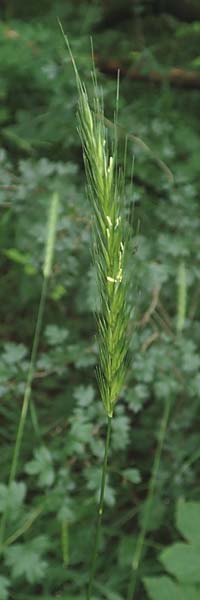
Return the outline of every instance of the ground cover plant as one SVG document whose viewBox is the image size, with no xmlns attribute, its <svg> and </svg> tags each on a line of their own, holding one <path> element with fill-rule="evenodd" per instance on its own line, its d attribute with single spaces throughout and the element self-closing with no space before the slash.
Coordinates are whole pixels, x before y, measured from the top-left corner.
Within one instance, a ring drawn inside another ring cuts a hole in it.
<svg viewBox="0 0 200 600">
<path fill-rule="evenodd" d="M 116 94 L 116 73 L 119 62 L 127 68 L 121 75 L 119 104 L 120 146 L 126 132 L 129 137 L 125 191 L 135 222 L 141 221 L 139 235 L 134 239 L 133 258 L 138 301 L 128 372 L 120 403 L 116 403 L 112 429 L 108 475 L 105 487 L 105 506 L 96 576 L 93 589 L 94 600 L 124 600 L 128 594 L 138 542 L 143 534 L 141 558 L 137 567 L 137 585 L 134 592 L 135 600 L 171 596 L 196 599 L 199 593 L 198 566 L 198 541 L 192 525 L 198 521 L 199 481 L 199 158 L 198 87 L 177 87 L 167 79 L 170 69 L 177 67 L 184 73 L 193 70 L 198 83 L 198 22 L 182 22 L 165 7 L 165 14 L 144 1 L 142 9 L 127 16 L 124 4 L 123 20 L 111 7 L 111 20 L 103 3 L 78 3 L 76 7 L 59 2 L 53 7 L 41 2 L 40 14 L 29 4 L 29 16 L 17 4 L 6 13 L 1 9 L 1 137 L 0 170 L 1 324 L 0 409 L 1 459 L 0 511 L 7 514 L 0 582 L 0 598 L 20 600 L 48 599 L 81 600 L 88 583 L 89 562 L 88 548 L 93 540 L 105 439 L 105 411 L 100 401 L 95 374 L 98 355 L 94 309 L 99 299 L 90 252 L 91 231 L 90 206 L 86 201 L 85 180 L 80 143 L 76 130 L 77 91 L 75 78 L 56 21 L 58 14 L 68 34 L 80 74 L 91 98 L 91 53 L 89 37 L 93 36 L 95 61 L 101 68 L 97 78 L 103 91 L 106 118 L 112 125 Z M 59 193 L 60 201 L 54 259 L 32 387 L 32 399 L 36 408 L 39 427 L 34 429 L 31 412 L 27 418 L 18 466 L 18 475 L 9 493 L 7 484 L 24 392 L 41 289 L 48 208 L 54 191 Z M 165 80 L 157 84 L 129 77 L 132 68 L 143 73 L 158 72 Z M 158 459 L 148 520 L 146 516 L 156 453 Z M 170 181 L 154 159 L 158 156 L 173 173 L 174 181 Z M 170 409 L 163 437 L 161 424 L 168 404 Z M 115 59 L 114 78 L 108 60 Z M 133 189 L 132 182 L 132 154 L 135 158 Z M 150 155 L 139 142 L 138 138 L 152 150 Z M 123 157 L 119 148 L 118 165 L 122 165 Z M 108 124 L 109 136 L 113 136 L 113 126 Z"/>
</svg>

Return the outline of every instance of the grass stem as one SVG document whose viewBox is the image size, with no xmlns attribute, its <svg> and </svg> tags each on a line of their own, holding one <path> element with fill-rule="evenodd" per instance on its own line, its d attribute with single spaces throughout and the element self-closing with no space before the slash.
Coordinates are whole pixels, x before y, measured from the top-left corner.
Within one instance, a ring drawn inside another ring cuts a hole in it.
<svg viewBox="0 0 200 600">
<path fill-rule="evenodd" d="M 32 388 L 32 383 L 34 375 L 35 367 L 35 363 L 38 347 L 42 323 L 47 294 L 48 278 L 44 276 L 43 282 L 39 306 L 37 319 L 34 336 L 32 349 L 30 363 L 25 389 L 21 413 L 15 443 L 8 484 L 8 489 L 10 489 L 12 483 L 16 477 L 18 462 L 21 446 L 25 425 L 28 410 L 29 406 Z M 9 511 L 5 510 L 2 516 L 0 528 L 0 547 L 2 546 L 4 537 L 5 530 L 7 522 L 8 512 Z"/>
<path fill-rule="evenodd" d="M 50 208 L 46 247 L 43 272 L 43 280 L 41 293 L 33 341 L 30 361 L 23 400 L 19 423 L 15 442 L 9 477 L 8 484 L 8 493 L 10 492 L 11 486 L 16 477 L 19 458 L 24 430 L 28 411 L 31 400 L 32 384 L 34 376 L 37 353 L 39 344 L 46 301 L 49 281 L 51 274 L 54 247 L 58 208 L 58 194 L 53 194 L 52 200 Z M 0 554 L 3 548 L 4 537 L 7 523 L 8 513 L 8 507 L 6 507 L 2 515 L 0 527 Z M 33 422 L 34 427 L 38 433 L 37 415 L 33 402 L 31 405 Z"/>
<path fill-rule="evenodd" d="M 99 548 L 99 543 L 101 526 L 102 520 L 104 500 L 104 496 L 107 470 L 108 458 L 110 442 L 111 431 L 112 417 L 108 416 L 106 437 L 105 446 L 104 459 L 102 467 L 102 472 L 100 494 L 100 498 L 98 508 L 98 513 L 96 529 L 95 536 L 93 552 L 91 564 L 89 581 L 87 594 L 86 599 L 89 600 L 91 599 L 91 594 L 95 575 L 96 571 L 97 559 Z"/>
</svg>

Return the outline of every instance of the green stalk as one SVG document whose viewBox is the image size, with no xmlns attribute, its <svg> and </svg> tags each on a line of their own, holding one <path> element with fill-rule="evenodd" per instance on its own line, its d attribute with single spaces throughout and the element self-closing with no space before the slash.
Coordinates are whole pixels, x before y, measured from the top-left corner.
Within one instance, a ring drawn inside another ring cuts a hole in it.
<svg viewBox="0 0 200 600">
<path fill-rule="evenodd" d="M 16 439 L 12 463 L 11 466 L 9 481 L 9 486 L 12 482 L 16 476 L 18 462 L 24 430 L 32 389 L 32 384 L 34 376 L 36 359 L 38 348 L 41 330 L 44 311 L 46 300 L 48 283 L 48 279 L 45 277 L 43 280 L 42 288 L 38 312 L 31 355 L 30 363 L 24 396 L 22 408 Z"/>
<path fill-rule="evenodd" d="M 25 533 L 32 527 L 33 522 L 40 516 L 44 509 L 44 505 L 40 505 L 35 509 L 27 519 L 23 525 L 16 531 L 4 541 L 4 546 L 8 547 L 9 546 Z"/>
<path fill-rule="evenodd" d="M 26 420 L 31 398 L 32 386 L 35 371 L 36 359 L 39 344 L 43 318 L 47 295 L 48 285 L 51 273 L 54 247 L 58 207 L 58 194 L 53 194 L 50 210 L 46 247 L 43 272 L 44 275 L 35 330 L 34 335 L 30 361 L 21 412 L 16 438 L 11 465 L 8 483 L 8 491 L 10 491 L 12 484 L 16 477 L 19 457 L 20 453 Z M 6 507 L 1 519 L 0 532 L 0 551 L 2 550 L 8 514 L 8 509 Z M 34 418 L 35 427 L 37 425 L 37 418 L 35 409 L 32 403 L 32 414 Z"/>
<path fill-rule="evenodd" d="M 11 486 L 16 477 L 18 462 L 22 441 L 25 425 L 28 410 L 29 406 L 32 388 L 32 383 L 34 375 L 35 369 L 35 364 L 38 347 L 40 336 L 43 317 L 46 300 L 48 283 L 48 278 L 44 276 L 43 282 L 39 306 L 37 319 L 34 336 L 32 349 L 30 363 L 24 395 L 21 413 L 16 438 L 10 472 L 8 483 L 8 490 Z M 5 510 L 2 516 L 0 530 L 0 546 L 2 546 L 4 537 L 5 530 L 7 522 L 7 510 Z"/>
<path fill-rule="evenodd" d="M 159 439 L 157 447 L 154 458 L 152 472 L 149 484 L 147 497 L 145 507 L 143 520 L 141 530 L 138 538 L 134 555 L 132 563 L 132 574 L 128 590 L 127 600 L 134 600 L 138 581 L 138 573 L 142 558 L 147 529 L 150 517 L 152 505 L 160 464 L 162 450 L 167 428 L 169 417 L 170 410 L 171 406 L 171 398 L 165 404 L 164 410 L 161 422 Z"/>
<path fill-rule="evenodd" d="M 110 444 L 111 427 L 112 421 L 112 417 L 108 416 L 107 427 L 107 431 L 105 445 L 104 459 L 102 467 L 102 472 L 100 493 L 100 497 L 98 509 L 98 515 L 95 535 L 94 546 L 91 564 L 89 581 L 87 594 L 86 598 L 89 600 L 91 599 L 91 595 L 96 569 L 97 559 L 99 547 L 99 542 L 102 519 L 104 500 L 104 495 L 107 469 L 109 448 Z"/>
<path fill-rule="evenodd" d="M 187 276 L 186 272 L 185 263 L 182 261 L 179 265 L 178 271 L 177 284 L 178 291 L 177 298 L 177 320 L 176 325 L 177 337 L 180 337 L 184 329 L 186 319 L 187 303 Z"/>
</svg>

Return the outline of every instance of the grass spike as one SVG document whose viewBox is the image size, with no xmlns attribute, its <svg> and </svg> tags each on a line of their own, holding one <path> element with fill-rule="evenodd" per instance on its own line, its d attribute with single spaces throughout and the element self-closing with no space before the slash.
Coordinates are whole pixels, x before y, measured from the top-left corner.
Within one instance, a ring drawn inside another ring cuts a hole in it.
<svg viewBox="0 0 200 600">
<path fill-rule="evenodd" d="M 87 600 L 91 600 L 91 596 L 95 577 L 101 523 L 103 511 L 104 495 L 112 420 L 115 405 L 119 397 L 126 376 L 126 359 L 128 348 L 128 327 L 130 312 L 128 305 L 128 288 L 127 265 L 130 253 L 129 236 L 129 224 L 125 216 L 125 175 L 123 171 L 119 171 L 117 166 L 118 132 L 117 125 L 119 98 L 119 73 L 117 79 L 116 108 L 114 119 L 114 143 L 110 142 L 104 114 L 104 108 L 103 97 L 98 88 L 94 60 L 93 46 L 92 50 L 93 70 L 92 78 L 93 84 L 93 102 L 92 107 L 84 84 L 81 82 L 68 40 L 63 31 L 61 24 L 59 24 L 71 57 L 77 83 L 78 97 L 78 130 L 82 145 L 88 192 L 92 217 L 93 249 L 93 254 L 96 270 L 99 296 L 100 300 L 100 310 L 96 320 L 98 332 L 99 362 L 97 369 L 97 377 L 101 399 L 107 416 L 107 429 L 104 459 L 102 467 L 102 473 L 97 522 L 87 595 Z"/>
</svg>

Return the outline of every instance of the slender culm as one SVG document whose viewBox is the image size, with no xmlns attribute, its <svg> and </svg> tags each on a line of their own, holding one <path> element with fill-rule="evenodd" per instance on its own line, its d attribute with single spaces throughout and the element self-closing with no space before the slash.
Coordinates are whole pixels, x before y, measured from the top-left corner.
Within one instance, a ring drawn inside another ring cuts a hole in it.
<svg viewBox="0 0 200 600">
<path fill-rule="evenodd" d="M 45 252 L 43 270 L 43 280 L 39 305 L 33 341 L 30 361 L 25 388 L 20 417 L 16 437 L 12 460 L 10 470 L 8 485 L 8 489 L 10 490 L 13 482 L 16 478 L 20 453 L 22 444 L 23 437 L 29 406 L 32 408 L 32 413 L 33 425 L 37 426 L 37 418 L 34 403 L 31 404 L 32 385 L 35 371 L 36 361 L 42 326 L 43 319 L 47 297 L 48 285 L 51 274 L 57 222 L 59 198 L 57 193 L 54 193 L 51 200 L 47 230 L 47 235 Z M 6 529 L 7 519 L 7 509 L 5 509 L 2 515 L 0 526 L 0 554 L 3 548 L 4 534 Z"/>
</svg>

